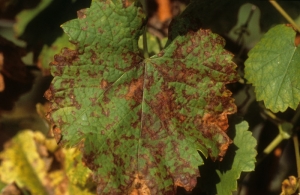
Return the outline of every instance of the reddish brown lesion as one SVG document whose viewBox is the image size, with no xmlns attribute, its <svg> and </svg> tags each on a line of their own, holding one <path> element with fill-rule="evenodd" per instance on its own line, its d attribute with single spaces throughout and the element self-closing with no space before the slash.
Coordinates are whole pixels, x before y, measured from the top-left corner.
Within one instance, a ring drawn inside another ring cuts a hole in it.
<svg viewBox="0 0 300 195">
<path fill-rule="evenodd" d="M 141 76 L 141 77 L 137 79 L 133 79 L 129 85 L 127 94 L 125 94 L 125 96 L 126 100 L 130 100 L 132 99 L 139 104 L 142 102 L 143 92 L 143 90 L 144 76 Z"/>
<path fill-rule="evenodd" d="M 156 95 L 150 103 L 150 106 L 155 114 L 159 117 L 160 121 L 165 121 L 175 116 L 173 115 L 175 114 L 177 105 L 175 103 L 175 94 L 174 89 L 162 86 L 162 90 Z"/>
<path fill-rule="evenodd" d="M 150 189 L 147 185 L 147 180 L 143 179 L 144 178 L 140 175 L 142 174 L 135 173 L 132 177 L 132 182 L 130 187 L 129 188 L 127 193 L 125 194 L 136 195 L 149 195 L 151 194 L 151 190 Z"/>
<path fill-rule="evenodd" d="M 53 99 L 53 94 L 51 89 L 49 88 L 44 94 L 45 98 L 50 101 Z"/>
<path fill-rule="evenodd" d="M 85 19 L 86 17 L 86 9 L 82 9 L 78 11 L 77 10 L 77 15 L 79 19 Z"/>
<path fill-rule="evenodd" d="M 108 84 L 108 82 L 106 80 L 102 79 L 100 83 L 100 88 L 104 90 L 105 89 L 107 88 Z"/>
</svg>

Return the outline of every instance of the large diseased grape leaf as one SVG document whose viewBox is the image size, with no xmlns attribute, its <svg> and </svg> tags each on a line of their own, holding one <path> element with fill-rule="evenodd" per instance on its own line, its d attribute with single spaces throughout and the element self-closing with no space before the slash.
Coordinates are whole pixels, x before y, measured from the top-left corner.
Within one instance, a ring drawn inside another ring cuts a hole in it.
<svg viewBox="0 0 300 195">
<path fill-rule="evenodd" d="M 70 41 L 77 45 L 77 50 L 64 49 L 60 54 L 55 56 L 55 60 L 51 65 L 51 72 L 54 78 L 46 96 L 52 103 L 49 117 L 53 124 L 56 132 L 61 132 L 61 142 L 67 146 L 77 146 L 82 148 L 85 164 L 94 171 L 98 183 L 97 194 L 176 194 L 176 186 L 181 186 L 190 191 L 196 184 L 196 179 L 199 174 L 198 168 L 203 162 L 197 150 L 215 160 L 222 159 L 231 141 L 225 132 L 228 126 L 227 115 L 235 112 L 236 108 L 231 97 L 231 92 L 225 88 L 225 84 L 237 81 L 235 69 L 236 65 L 231 61 L 232 55 L 223 49 L 225 42 L 222 38 L 208 30 L 200 30 L 196 32 L 189 32 L 184 36 L 179 36 L 162 51 L 155 56 L 145 59 L 140 55 L 138 47 L 138 40 L 143 31 L 145 17 L 140 8 L 134 4 L 128 6 L 120 0 L 110 1 L 93 1 L 91 8 L 78 11 L 79 18 L 62 25 L 63 29 L 69 35 Z"/>
<path fill-rule="evenodd" d="M 300 101 L 300 79 L 299 74 L 300 68 L 299 64 L 300 60 L 300 48 L 296 46 L 294 42 L 296 33 L 292 28 L 285 25 L 277 25 L 268 31 L 261 40 L 249 53 L 249 57 L 245 63 L 245 78 L 254 85 L 257 98 L 257 100 L 263 100 L 266 107 L 272 110 L 273 112 L 284 111 L 289 107 L 296 109 Z"/>
</svg>

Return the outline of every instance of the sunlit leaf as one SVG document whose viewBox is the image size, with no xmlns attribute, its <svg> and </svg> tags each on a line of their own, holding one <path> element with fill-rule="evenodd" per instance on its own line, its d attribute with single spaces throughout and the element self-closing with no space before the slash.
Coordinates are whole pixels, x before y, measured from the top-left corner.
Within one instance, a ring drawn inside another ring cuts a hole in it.
<svg viewBox="0 0 300 195">
<path fill-rule="evenodd" d="M 141 9 L 133 4 L 128 6 L 124 1 L 118 0 L 114 1 L 93 1 L 91 8 L 78 11 L 78 19 L 71 21 L 61 26 L 69 36 L 71 42 L 77 46 L 76 50 L 64 49 L 55 59 L 51 66 L 51 72 L 54 78 L 46 96 L 52 103 L 49 117 L 57 132 L 62 134 L 62 143 L 68 146 L 78 146 L 83 152 L 83 159 L 85 163 L 94 173 L 98 184 L 97 194 L 176 194 L 176 186 L 181 186 L 190 191 L 196 184 L 196 179 L 199 175 L 198 166 L 204 162 L 198 153 L 199 151 L 215 160 L 223 158 L 231 141 L 225 132 L 228 126 L 227 115 L 235 112 L 236 108 L 231 97 L 231 92 L 225 88 L 225 84 L 235 82 L 237 78 L 235 69 L 236 65 L 231 61 L 232 55 L 223 49 L 225 43 L 224 39 L 208 30 L 189 31 L 185 36 L 178 36 L 162 51 L 147 60 L 142 58 L 138 48 L 138 40 L 143 31 L 145 17 Z"/>
<path fill-rule="evenodd" d="M 300 51 L 299 47 L 296 47 L 294 42 L 296 33 L 292 28 L 285 25 L 277 25 L 268 31 L 264 36 L 249 53 L 249 57 L 245 63 L 245 77 L 255 88 L 256 96 L 258 101 L 263 100 L 267 108 L 272 110 L 273 112 L 284 111 L 289 107 L 296 109 L 300 101 L 300 79 L 299 74 L 300 68 L 299 64 L 300 58 Z"/>
</svg>

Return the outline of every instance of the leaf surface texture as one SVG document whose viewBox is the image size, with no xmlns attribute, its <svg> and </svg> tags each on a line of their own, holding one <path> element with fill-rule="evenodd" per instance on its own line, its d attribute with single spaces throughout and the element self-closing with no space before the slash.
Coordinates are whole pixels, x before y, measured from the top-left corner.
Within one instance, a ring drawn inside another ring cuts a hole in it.
<svg viewBox="0 0 300 195">
<path fill-rule="evenodd" d="M 49 116 L 57 132 L 62 134 L 62 143 L 69 147 L 77 146 L 82 149 L 84 162 L 94 172 L 98 185 L 97 194 L 176 194 L 176 186 L 181 186 L 190 191 L 196 184 L 199 175 L 198 166 L 204 162 L 198 153 L 199 151 L 215 160 L 222 159 L 231 141 L 225 132 L 228 126 L 227 115 L 235 112 L 236 108 L 231 97 L 231 92 L 225 88 L 225 84 L 237 81 L 236 66 L 231 60 L 232 55 L 223 49 L 225 43 L 224 39 L 208 30 L 189 31 L 185 36 L 178 36 L 163 50 L 151 58 L 145 59 L 141 56 L 138 47 L 138 40 L 144 29 L 145 19 L 142 9 L 134 4 L 128 6 L 120 0 L 116 1 L 93 1 L 91 7 L 78 12 L 78 18 L 61 25 L 70 38 L 70 41 L 76 45 L 76 50 L 64 49 L 60 54 L 55 56 L 55 61 L 51 65 L 51 73 L 55 77 L 46 95 L 52 104 Z"/>
<path fill-rule="evenodd" d="M 255 88 L 256 96 L 258 101 L 263 100 L 267 108 L 272 110 L 273 112 L 284 111 L 289 107 L 296 109 L 300 101 L 300 82 L 299 71 L 300 51 L 299 47 L 296 47 L 294 43 L 296 33 L 292 28 L 285 25 L 277 25 L 268 31 L 261 40 L 249 53 L 249 57 L 245 63 L 245 77 Z"/>
</svg>

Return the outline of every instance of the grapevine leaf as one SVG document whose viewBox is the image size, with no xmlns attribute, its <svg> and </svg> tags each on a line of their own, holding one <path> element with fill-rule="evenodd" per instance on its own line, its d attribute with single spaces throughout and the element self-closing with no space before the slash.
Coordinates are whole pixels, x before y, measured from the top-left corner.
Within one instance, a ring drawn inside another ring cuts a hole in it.
<svg viewBox="0 0 300 195">
<path fill-rule="evenodd" d="M 1 76 L 0 85 L 0 100 L 1 98 L 0 105 L 0 111 L 5 110 L 10 110 L 13 108 L 14 102 L 18 99 L 20 95 L 30 90 L 34 77 L 26 68 L 21 58 L 25 55 L 25 50 L 22 48 L 17 46 L 13 43 L 0 36 L 0 78 Z"/>
<path fill-rule="evenodd" d="M 0 159 L 2 160 L 0 168 L 0 188 L 3 183 L 11 183 L 15 182 L 18 187 L 28 189 L 33 195 L 48 194 L 54 194 L 58 195 L 69 194 L 75 194 L 90 195 L 95 194 L 94 184 L 91 180 L 91 171 L 86 167 L 84 167 L 81 160 L 82 156 L 78 150 L 72 149 L 62 149 L 57 146 L 54 139 L 46 139 L 44 135 L 39 132 L 33 132 L 29 130 L 26 130 L 19 133 L 9 142 L 5 146 L 4 150 L 0 155 Z M 50 167 L 61 167 L 60 169 L 50 170 Z M 51 157 L 55 155 L 55 160 Z"/>
<path fill-rule="evenodd" d="M 67 0 L 63 1 L 43 0 L 39 0 L 39 4 L 34 7 L 30 9 L 25 9 L 20 12 L 16 17 L 16 22 L 14 26 L 14 30 L 17 37 L 27 43 L 26 47 L 27 51 L 32 51 L 34 55 L 34 61 L 36 61 L 39 54 L 45 44 L 49 46 L 57 39 L 57 37 L 61 36 L 63 32 L 59 27 L 61 23 L 69 20 L 75 17 L 76 10 L 87 7 L 90 5 L 91 0 Z"/>
<path fill-rule="evenodd" d="M 18 37 L 24 33 L 26 27 L 30 21 L 34 18 L 42 11 L 51 3 L 51 0 L 41 0 L 41 1 L 35 8 L 31 9 L 24 10 L 17 15 L 16 18 L 17 21 L 15 25 L 14 24 L 14 29 L 17 37 Z"/>
<path fill-rule="evenodd" d="M 51 86 L 45 95 L 51 102 L 51 109 L 48 116 L 53 125 L 55 131 L 62 139 L 61 143 L 71 147 L 76 146 L 82 148 L 84 162 L 94 173 L 98 183 L 97 194 L 175 194 L 177 186 L 181 186 L 190 191 L 196 184 L 196 179 L 199 175 L 198 167 L 203 161 L 196 150 L 200 150 L 205 156 L 209 155 L 213 160 L 222 159 L 231 141 L 225 132 L 228 126 L 227 115 L 235 112 L 236 108 L 231 97 L 231 92 L 225 88 L 225 84 L 235 82 L 237 78 L 235 69 L 236 65 L 231 61 L 232 55 L 223 49 L 226 41 L 209 30 L 200 30 L 196 32 L 189 32 L 184 36 L 178 36 L 162 51 L 155 56 L 144 60 L 141 56 L 138 47 L 138 40 L 143 31 L 145 17 L 140 7 L 134 4 L 130 5 L 121 0 L 107 1 L 93 1 L 91 7 L 78 12 L 78 19 L 70 21 L 62 25 L 63 29 L 70 36 L 70 41 L 76 45 L 77 50 L 63 49 L 60 55 L 56 55 L 51 65 L 51 73 L 54 77 Z"/>
<path fill-rule="evenodd" d="M 0 192 L 2 192 L 2 190 L 8 185 L 0 180 Z"/>
<path fill-rule="evenodd" d="M 5 146 L 5 151 L 0 154 L 0 158 L 2 161 L 0 168 L 0 177 L 3 182 L 8 183 L 16 182 L 19 187 L 23 187 L 25 186 L 34 194 L 49 194 L 49 192 L 43 184 L 46 180 L 47 167 L 45 163 L 40 156 L 37 150 L 36 143 L 34 139 L 35 134 L 31 131 L 23 131 L 15 136 L 10 143 Z"/>
<path fill-rule="evenodd" d="M 217 190 L 217 194 L 227 195 L 231 195 L 233 191 L 237 191 L 237 184 L 236 180 L 240 177 L 241 172 L 248 172 L 253 171 L 255 167 L 255 163 L 256 159 L 255 158 L 257 153 L 255 149 L 257 143 L 255 138 L 251 134 L 248 130 L 249 127 L 247 122 L 244 121 L 236 126 L 236 135 L 232 143 L 238 148 L 235 154 L 231 169 L 225 172 L 218 170 L 217 169 L 217 173 L 220 178 L 220 182 L 216 186 Z M 225 160 L 224 163 L 228 163 Z"/>
<path fill-rule="evenodd" d="M 159 39 L 159 38 L 155 36 L 150 33 L 146 33 L 147 40 L 147 44 L 149 55 L 154 55 L 160 52 L 160 46 L 162 49 L 165 44 L 166 44 L 167 38 L 165 38 Z M 143 38 L 142 35 L 139 39 L 138 44 L 139 47 L 142 51 L 143 45 Z"/>
<path fill-rule="evenodd" d="M 268 31 L 261 40 L 249 53 L 249 57 L 245 63 L 245 77 L 249 83 L 252 83 L 255 89 L 257 100 L 263 100 L 267 108 L 272 110 L 273 112 L 284 111 L 289 107 L 296 109 L 300 101 L 300 77 L 298 77 L 300 56 L 300 48 L 295 46 L 294 42 L 296 33 L 292 28 L 285 25 L 277 25 Z"/>
<path fill-rule="evenodd" d="M 92 177 L 91 170 L 84 166 L 81 160 L 82 159 L 82 155 L 78 149 L 70 148 L 72 149 L 64 149 L 60 148 L 59 150 L 55 152 L 55 156 L 60 157 L 57 159 L 62 165 L 63 169 L 58 170 L 50 173 L 49 176 L 51 179 L 51 185 L 54 189 L 54 194 L 59 195 L 70 194 L 91 195 L 95 194 L 95 187 L 94 183 L 91 179 Z"/>
<path fill-rule="evenodd" d="M 74 45 L 69 42 L 68 40 L 68 36 L 65 34 L 61 35 L 63 36 L 57 38 L 53 44 L 50 47 L 46 45 L 45 44 L 38 58 L 38 62 L 37 63 L 38 67 L 42 70 L 43 75 L 50 75 L 50 71 L 49 62 L 51 62 L 53 59 L 54 54 L 58 53 L 62 48 L 67 47 L 73 49 Z"/>
<path fill-rule="evenodd" d="M 208 161 L 202 166 L 200 166 L 201 176 L 199 180 L 201 189 L 206 191 L 210 194 L 231 195 L 233 191 L 237 191 L 237 180 L 240 176 L 241 172 L 246 172 L 253 171 L 255 166 L 255 157 L 257 153 L 255 149 L 256 145 L 256 141 L 255 139 L 248 130 L 248 124 L 245 120 L 234 127 L 236 128 L 231 128 L 228 130 L 228 134 L 233 135 L 233 144 L 229 146 L 227 153 L 222 162 L 213 163 Z"/>
<path fill-rule="evenodd" d="M 91 174 L 91 170 L 84 166 L 82 162 L 82 156 L 81 152 L 77 149 L 71 148 L 73 149 L 69 149 L 63 150 L 64 152 L 65 158 L 64 163 L 66 174 L 70 182 L 71 183 L 80 187 L 85 188 L 83 187 L 87 184 Z"/>
</svg>

